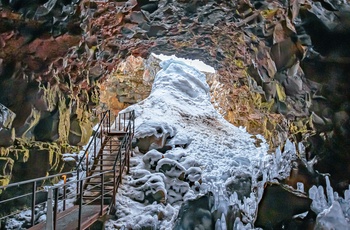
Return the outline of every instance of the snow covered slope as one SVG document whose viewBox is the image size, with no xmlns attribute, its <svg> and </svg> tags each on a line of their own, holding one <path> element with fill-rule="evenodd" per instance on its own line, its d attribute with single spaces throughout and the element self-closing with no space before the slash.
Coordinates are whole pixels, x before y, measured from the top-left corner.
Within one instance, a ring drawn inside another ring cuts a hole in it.
<svg viewBox="0 0 350 230">
<path fill-rule="evenodd" d="M 250 135 L 244 128 L 238 128 L 227 122 L 214 108 L 210 102 L 209 88 L 206 82 L 205 75 L 196 68 L 198 63 L 172 58 L 160 62 L 161 69 L 156 76 L 150 96 L 143 101 L 126 109 L 136 111 L 136 131 L 137 147 L 131 161 L 131 173 L 125 177 L 116 199 L 116 221 L 108 221 L 106 228 L 111 229 L 125 227 L 129 229 L 214 229 L 218 230 L 233 229 L 253 229 L 257 215 L 258 205 L 263 195 L 265 183 L 284 179 L 289 176 L 293 162 L 297 157 L 296 145 L 287 140 L 282 153 L 278 147 L 275 154 L 267 154 L 268 147 L 263 137 Z M 310 208 L 317 214 L 316 226 L 327 229 L 340 229 L 349 224 L 350 208 L 350 188 L 345 193 L 344 199 L 331 189 L 328 177 L 327 182 L 326 186 L 328 202 L 325 198 L 322 186 L 314 187 L 308 191 L 312 203 Z M 305 148 L 299 143 L 298 152 L 303 156 Z M 213 71 L 209 68 L 201 66 L 202 71 Z M 306 197 L 303 189 L 299 188 L 301 196 Z M 342 219 L 335 219 L 334 215 L 342 216 Z"/>
<path fill-rule="evenodd" d="M 117 198 L 117 222 L 110 221 L 107 225 L 111 228 L 124 226 L 130 228 L 136 229 L 147 226 L 162 229 L 168 229 L 172 228 L 179 209 L 184 200 L 193 199 L 210 191 L 214 193 L 218 191 L 226 192 L 226 187 L 234 186 L 235 178 L 242 183 L 247 183 L 239 197 L 250 196 L 252 185 L 252 174 L 258 172 L 262 161 L 269 157 L 267 153 L 268 147 L 263 139 L 259 148 L 255 146 L 255 140 L 242 128 L 237 128 L 226 121 L 214 108 L 210 102 L 209 88 L 206 82 L 205 75 L 194 67 L 188 65 L 182 61 L 171 59 L 160 63 L 162 69 L 156 76 L 150 96 L 141 102 L 126 109 L 136 111 L 136 130 L 135 137 L 140 140 L 144 138 L 153 136 L 153 139 L 163 139 L 167 150 L 164 154 L 156 150 L 160 145 L 155 143 L 151 144 L 146 154 L 136 153 L 131 160 L 131 174 L 124 179 L 123 184 Z"/>
</svg>

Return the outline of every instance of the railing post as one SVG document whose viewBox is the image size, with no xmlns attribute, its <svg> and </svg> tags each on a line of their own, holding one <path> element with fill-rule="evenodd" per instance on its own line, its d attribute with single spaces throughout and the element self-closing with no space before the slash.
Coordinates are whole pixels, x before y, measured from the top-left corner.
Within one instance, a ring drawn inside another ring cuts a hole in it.
<svg viewBox="0 0 350 230">
<path fill-rule="evenodd" d="M 118 126 L 119 126 L 118 130 L 121 131 L 121 115 L 122 114 L 118 113 Z"/>
<path fill-rule="evenodd" d="M 110 125 L 111 119 L 111 112 L 112 111 L 108 110 L 108 115 L 107 124 L 108 128 L 107 129 L 109 133 L 110 131 L 111 123 Z"/>
<path fill-rule="evenodd" d="M 100 132 L 99 131 L 100 137 L 100 151 L 102 147 L 103 137 L 103 132 L 105 132 L 105 128 L 104 125 L 105 121 L 104 119 L 106 119 L 106 114 L 105 114 L 102 119 L 104 120 L 101 121 Z"/>
<path fill-rule="evenodd" d="M 117 187 L 116 182 L 116 167 L 114 167 L 114 171 L 113 184 L 113 191 L 112 202 L 114 208 L 115 205 L 115 199 Z"/>
<path fill-rule="evenodd" d="M 77 186 L 76 190 L 76 194 L 77 198 L 75 199 L 78 199 L 79 185 L 79 178 L 80 180 L 79 175 L 79 167 L 77 170 L 77 184 L 76 188 Z"/>
<path fill-rule="evenodd" d="M 123 113 L 123 119 L 124 117 L 123 122 L 123 131 L 126 131 L 126 124 L 125 126 L 126 122 L 126 113 Z"/>
<path fill-rule="evenodd" d="M 34 226 L 35 222 L 35 211 L 36 195 L 36 181 L 34 181 L 33 184 L 32 193 L 32 197 L 31 212 L 31 226 Z"/>
<path fill-rule="evenodd" d="M 89 171 L 89 151 L 87 151 L 86 154 L 86 177 L 90 176 L 88 175 Z"/>
<path fill-rule="evenodd" d="M 127 174 L 129 174 L 130 170 L 130 158 L 132 146 L 132 139 L 131 130 L 130 128 L 128 141 L 127 145 L 128 143 L 128 150 L 126 154 L 127 154 Z"/>
<path fill-rule="evenodd" d="M 63 192 L 63 211 L 65 211 L 66 207 L 66 181 L 67 177 L 68 176 L 64 175 L 62 177 L 64 181 Z"/>
<path fill-rule="evenodd" d="M 119 161 L 119 176 L 121 179 L 122 171 L 122 150 L 121 152 L 122 149 L 119 151 L 118 152 L 119 156 L 118 156 L 120 160 Z M 122 143 L 121 148 L 123 148 L 123 145 L 125 145 L 125 143 Z M 125 162 L 125 157 L 124 160 Z"/>
<path fill-rule="evenodd" d="M 54 230 L 58 229 L 57 228 L 57 220 L 58 204 L 58 188 L 55 188 L 55 192 L 54 197 L 55 195 L 54 209 L 53 216 L 54 214 L 53 218 L 54 222 L 53 220 L 54 227 L 53 225 Z"/>
<path fill-rule="evenodd" d="M 115 115 L 113 121 L 114 119 L 114 129 L 117 130 L 117 115 Z"/>
<path fill-rule="evenodd" d="M 97 150 L 96 152 L 97 148 L 97 141 L 96 143 L 97 139 L 98 138 L 94 138 L 93 142 L 94 140 L 94 152 L 93 150 L 94 154 L 94 158 L 96 158 L 96 154 Z M 102 132 L 102 128 L 100 125 L 100 132 Z M 98 130 L 97 131 L 98 133 Z"/>
<path fill-rule="evenodd" d="M 132 113 L 132 117 L 133 129 L 133 136 L 135 132 L 135 112 L 133 109 Z"/>
<path fill-rule="evenodd" d="M 81 219 L 82 215 L 82 211 L 83 195 L 83 188 L 82 190 L 83 184 L 83 180 L 81 180 L 80 183 L 80 193 L 79 191 L 80 195 L 79 207 L 78 222 L 78 228 L 79 230 L 81 229 L 82 217 Z"/>
<path fill-rule="evenodd" d="M 47 210 L 47 214 L 46 223 L 46 230 L 53 230 L 53 225 L 54 227 L 53 220 L 53 207 L 52 200 L 53 194 L 52 189 L 50 186 L 48 189 Z"/>
<path fill-rule="evenodd" d="M 103 214 L 104 197 L 104 173 L 102 173 L 101 176 L 101 183 L 102 181 L 101 190 L 101 201 L 100 212 L 100 216 L 104 215 Z"/>
</svg>

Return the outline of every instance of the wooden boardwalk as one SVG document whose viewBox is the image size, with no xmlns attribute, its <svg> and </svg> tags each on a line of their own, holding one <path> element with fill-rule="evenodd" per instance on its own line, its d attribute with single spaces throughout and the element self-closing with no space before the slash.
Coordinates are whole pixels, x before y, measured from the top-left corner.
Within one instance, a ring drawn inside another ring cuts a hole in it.
<svg viewBox="0 0 350 230">
<path fill-rule="evenodd" d="M 79 205 L 76 205 L 62 212 L 58 213 L 57 218 L 57 224 L 56 229 L 59 230 L 74 230 L 78 229 L 79 209 Z M 88 205 L 82 207 L 82 229 L 85 229 L 92 225 L 97 220 L 105 215 L 106 215 L 108 206 L 106 205 L 103 206 L 103 212 L 101 216 L 100 213 L 100 205 Z M 31 230 L 46 230 L 50 229 L 46 227 L 46 222 L 41 222 L 41 223 L 34 226 L 29 229 Z"/>
</svg>

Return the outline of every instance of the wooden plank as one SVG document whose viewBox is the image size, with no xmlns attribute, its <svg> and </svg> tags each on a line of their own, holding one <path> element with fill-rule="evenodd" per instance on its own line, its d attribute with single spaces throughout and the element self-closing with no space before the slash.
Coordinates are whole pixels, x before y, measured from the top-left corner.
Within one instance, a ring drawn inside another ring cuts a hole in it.
<svg viewBox="0 0 350 230">
<path fill-rule="evenodd" d="M 78 228 L 79 212 L 79 207 L 80 206 L 76 205 L 58 214 L 57 219 L 57 230 L 75 230 Z M 87 205 L 82 207 L 82 229 L 86 229 L 90 226 L 101 217 L 100 212 L 101 205 Z M 45 230 L 46 228 L 46 222 L 42 222 L 30 228 L 30 230 Z M 108 206 L 104 204 L 103 209 L 103 211 L 102 216 L 106 214 Z"/>
<path fill-rule="evenodd" d="M 124 131 L 114 130 L 109 130 L 111 131 L 107 132 L 107 135 L 110 136 L 123 136 L 127 134 L 128 133 Z"/>
</svg>

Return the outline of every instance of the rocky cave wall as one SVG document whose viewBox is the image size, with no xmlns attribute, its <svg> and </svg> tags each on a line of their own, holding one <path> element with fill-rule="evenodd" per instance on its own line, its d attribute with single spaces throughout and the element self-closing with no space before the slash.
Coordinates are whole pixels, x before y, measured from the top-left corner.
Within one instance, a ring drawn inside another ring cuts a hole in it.
<svg viewBox="0 0 350 230">
<path fill-rule="evenodd" d="M 92 133 L 93 121 L 90 117 L 91 110 L 98 101 L 97 87 L 93 79 L 98 77 L 98 73 L 89 73 L 87 68 L 83 74 L 78 66 L 83 64 L 77 57 L 82 39 L 83 30 L 81 27 L 84 5 L 78 5 L 79 1 L 0 1 L 0 41 L 1 45 L 0 54 L 0 105 L 1 109 L 0 124 L 0 186 L 13 182 L 45 176 L 64 171 L 68 171 L 75 166 L 64 161 L 62 153 L 77 151 L 79 146 L 86 144 Z"/>
</svg>

